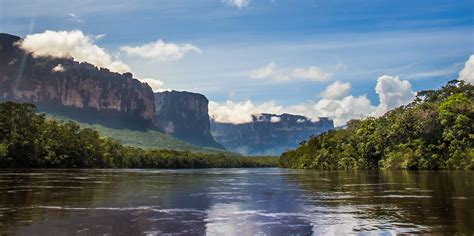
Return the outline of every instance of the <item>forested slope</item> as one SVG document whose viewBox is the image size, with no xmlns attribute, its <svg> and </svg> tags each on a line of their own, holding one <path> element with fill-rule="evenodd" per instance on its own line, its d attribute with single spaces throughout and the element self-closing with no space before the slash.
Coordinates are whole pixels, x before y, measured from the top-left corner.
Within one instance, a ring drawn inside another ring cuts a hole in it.
<svg viewBox="0 0 474 236">
<path fill-rule="evenodd" d="M 409 105 L 395 109 L 378 118 L 371 118 L 349 121 L 346 129 L 333 130 L 313 138 L 301 144 L 297 149 L 284 153 L 280 158 L 280 166 L 290 168 L 335 169 L 474 169 L 474 86 L 461 81 L 453 80 L 440 89 L 423 91 L 419 92 L 415 100 Z"/>
<path fill-rule="evenodd" d="M 183 151 L 148 149 L 143 149 L 124 146 L 113 139 L 101 137 L 97 131 L 89 128 L 81 129 L 79 125 L 73 122 L 63 122 L 52 119 L 47 119 L 44 114 L 39 114 L 33 104 L 0 103 L 0 168 L 198 168 L 221 167 L 258 167 L 275 166 L 277 161 L 275 158 L 253 158 L 237 156 L 229 156 L 222 153 L 216 154 L 195 153 Z"/>
</svg>

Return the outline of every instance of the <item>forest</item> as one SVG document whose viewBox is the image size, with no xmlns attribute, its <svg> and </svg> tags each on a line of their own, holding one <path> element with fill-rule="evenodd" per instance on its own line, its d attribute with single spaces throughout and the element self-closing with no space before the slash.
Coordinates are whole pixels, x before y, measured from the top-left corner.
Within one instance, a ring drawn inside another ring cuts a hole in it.
<svg viewBox="0 0 474 236">
<path fill-rule="evenodd" d="M 352 120 L 347 123 L 347 127 L 330 131 L 302 142 L 297 149 L 283 153 L 279 161 L 280 167 L 331 170 L 358 169 L 397 169 L 420 170 L 459 169 L 474 169 L 474 86 L 463 81 L 453 80 L 437 90 L 428 90 L 419 92 L 413 102 L 407 105 L 390 111 L 378 118 L 368 118 L 361 120 Z"/>
<path fill-rule="evenodd" d="M 97 131 L 89 128 L 82 128 L 76 123 L 71 121 L 67 122 L 46 118 L 45 114 L 41 114 L 33 104 L 6 102 L 0 104 L 0 168 L 210 168 L 257 167 L 268 167 L 277 165 L 278 159 L 273 157 L 254 157 L 232 156 L 222 153 L 203 153 L 184 151 L 178 151 L 162 149 L 144 149 L 125 146 L 109 137 L 101 137 Z"/>
</svg>

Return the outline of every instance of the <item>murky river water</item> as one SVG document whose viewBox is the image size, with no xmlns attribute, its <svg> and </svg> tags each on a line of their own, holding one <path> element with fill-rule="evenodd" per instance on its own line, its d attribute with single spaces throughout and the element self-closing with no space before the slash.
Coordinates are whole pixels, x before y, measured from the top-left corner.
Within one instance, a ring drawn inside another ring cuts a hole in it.
<svg viewBox="0 0 474 236">
<path fill-rule="evenodd" d="M 101 235 L 105 234 L 146 235 L 172 234 L 193 235 L 286 235 L 392 233 L 465 233 L 470 235 L 474 234 L 474 171 L 454 172 L 361 171 L 353 172 L 333 172 L 275 169 L 214 169 L 192 170 L 68 170 L 0 171 L 0 234 L 39 235 Z"/>
</svg>

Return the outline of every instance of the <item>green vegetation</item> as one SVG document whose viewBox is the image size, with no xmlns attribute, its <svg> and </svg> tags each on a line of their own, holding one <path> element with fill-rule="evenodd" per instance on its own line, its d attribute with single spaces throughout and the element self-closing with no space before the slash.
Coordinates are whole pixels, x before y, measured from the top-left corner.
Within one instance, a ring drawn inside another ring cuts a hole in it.
<svg viewBox="0 0 474 236">
<path fill-rule="evenodd" d="M 0 167 L 7 168 L 201 168 L 224 167 L 263 167 L 276 166 L 278 159 L 262 157 L 258 158 L 225 155 L 224 153 L 207 154 L 203 153 L 194 153 L 187 151 L 163 150 L 147 150 L 125 146 L 108 137 L 101 137 L 97 131 L 89 128 L 81 129 L 79 125 L 73 122 L 63 122 L 52 119 L 46 119 L 45 114 L 39 114 L 35 106 L 30 104 L 20 104 L 9 102 L 0 104 Z"/>
<path fill-rule="evenodd" d="M 371 118 L 349 121 L 346 129 L 333 130 L 302 143 L 299 148 L 282 154 L 279 162 L 280 166 L 289 168 L 335 169 L 474 169 L 474 86 L 461 81 L 453 80 L 439 90 L 420 91 L 415 100 L 409 105 L 395 109 L 378 118 Z"/>
<path fill-rule="evenodd" d="M 100 136 L 109 137 L 117 141 L 126 146 L 128 146 L 145 149 L 167 149 L 171 150 L 184 151 L 214 154 L 224 153 L 227 155 L 236 155 L 236 154 L 224 150 L 197 146 L 180 140 L 160 132 L 153 130 L 139 130 L 110 128 L 99 124 L 90 124 L 81 122 L 61 116 L 49 114 L 46 114 L 46 118 L 65 122 L 69 122 L 71 121 L 77 124 L 83 129 L 88 128 L 92 129 L 98 132 Z"/>
</svg>

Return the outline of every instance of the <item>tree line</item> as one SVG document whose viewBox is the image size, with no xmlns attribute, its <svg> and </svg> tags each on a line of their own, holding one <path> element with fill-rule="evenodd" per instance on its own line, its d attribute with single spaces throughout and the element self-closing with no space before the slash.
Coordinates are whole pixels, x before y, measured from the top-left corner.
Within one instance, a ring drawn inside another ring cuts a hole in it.
<svg viewBox="0 0 474 236">
<path fill-rule="evenodd" d="M 196 168 L 265 167 L 276 166 L 278 161 L 276 158 L 266 157 L 253 157 L 231 156 L 224 154 L 214 154 L 194 153 L 185 151 L 163 150 L 152 150 L 136 148 L 125 146 L 110 138 L 101 137 L 96 130 L 87 128 L 81 129 L 79 125 L 73 122 L 63 122 L 46 118 L 44 114 L 38 113 L 37 109 L 33 104 L 6 102 L 0 104 L 0 168 Z"/>
<path fill-rule="evenodd" d="M 280 166 L 289 168 L 328 169 L 425 169 L 429 170 L 444 169 L 474 169 L 474 86 L 463 81 L 454 80 L 437 90 L 428 90 L 419 92 L 413 102 L 409 104 L 390 111 L 381 117 L 349 121 L 346 128 L 329 131 L 300 144 L 298 148 L 282 154 L 279 161 Z"/>
</svg>

